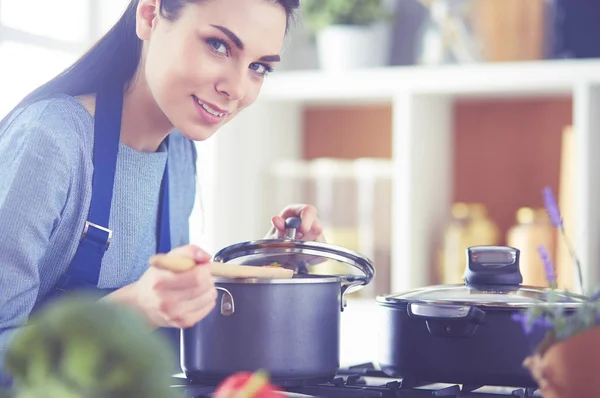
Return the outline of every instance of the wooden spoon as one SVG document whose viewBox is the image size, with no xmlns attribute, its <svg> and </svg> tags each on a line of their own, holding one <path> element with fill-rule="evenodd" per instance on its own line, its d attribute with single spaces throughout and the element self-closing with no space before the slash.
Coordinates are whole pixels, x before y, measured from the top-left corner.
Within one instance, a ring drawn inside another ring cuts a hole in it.
<svg viewBox="0 0 600 398">
<path fill-rule="evenodd" d="M 216 262 L 211 262 L 206 265 L 211 266 L 211 272 L 213 276 L 233 278 L 253 278 L 289 279 L 293 277 L 294 271 L 280 267 L 270 267 L 248 266 Z M 195 261 L 187 257 L 169 254 L 156 254 L 150 258 L 149 262 L 151 266 L 176 272 L 183 272 L 189 270 L 197 265 Z"/>
</svg>

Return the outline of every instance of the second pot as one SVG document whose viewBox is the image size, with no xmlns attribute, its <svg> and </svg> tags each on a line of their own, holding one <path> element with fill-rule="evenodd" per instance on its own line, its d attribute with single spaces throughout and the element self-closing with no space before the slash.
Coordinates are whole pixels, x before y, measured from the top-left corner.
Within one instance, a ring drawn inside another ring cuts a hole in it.
<svg viewBox="0 0 600 398">
<path fill-rule="evenodd" d="M 377 297 L 378 305 L 383 320 L 381 343 L 378 361 L 383 371 L 393 377 L 402 377 L 405 384 L 452 383 L 474 386 L 490 385 L 524 387 L 536 387 L 536 383 L 522 363 L 544 336 L 545 330 L 537 329 L 530 335 L 525 334 L 521 325 L 512 319 L 513 315 L 529 307 L 548 303 L 551 297 L 549 289 L 521 285 L 522 279 L 519 269 L 519 250 L 502 246 L 479 246 L 467 249 L 467 266 L 464 285 L 447 285 L 427 287 L 403 293 Z M 575 309 L 585 301 L 584 297 L 564 292 L 554 292 L 557 302 L 552 304 L 563 307 L 567 312 Z"/>
</svg>

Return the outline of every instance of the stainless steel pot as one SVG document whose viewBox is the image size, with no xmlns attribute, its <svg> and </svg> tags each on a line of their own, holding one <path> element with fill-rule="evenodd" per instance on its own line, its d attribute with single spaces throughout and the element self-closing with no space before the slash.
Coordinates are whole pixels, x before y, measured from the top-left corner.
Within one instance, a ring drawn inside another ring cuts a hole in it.
<svg viewBox="0 0 600 398">
<path fill-rule="evenodd" d="M 530 336 L 525 335 L 521 325 L 512 319 L 512 315 L 529 307 L 548 303 L 551 299 L 547 288 L 521 285 L 522 277 L 519 268 L 519 250 L 511 247 L 497 246 L 479 246 L 467 249 L 467 265 L 465 273 L 465 284 L 433 286 L 425 287 L 402 293 L 379 296 L 377 300 L 382 322 L 378 362 L 382 370 L 390 376 L 403 378 L 403 383 L 416 385 L 436 382 L 472 385 L 505 385 L 519 387 L 536 387 L 535 383 L 528 371 L 521 364 L 543 338 L 545 330 L 535 329 Z M 553 305 L 572 311 L 586 301 L 585 297 L 565 292 L 554 292 Z"/>
<path fill-rule="evenodd" d="M 352 251 L 329 244 L 296 240 L 295 233 L 300 224 L 300 218 L 286 219 L 286 238 L 245 242 L 227 247 L 215 254 L 213 261 L 242 264 L 249 266 L 263 266 L 275 262 L 296 272 L 292 279 L 214 278 L 219 294 L 216 308 L 198 324 L 181 332 L 181 366 L 187 377 L 195 382 L 216 383 L 235 372 L 266 369 L 275 383 L 282 385 L 300 385 L 309 382 L 323 382 L 331 380 L 339 369 L 339 348 L 340 314 L 344 307 L 344 295 L 370 283 L 375 271 L 370 260 Z M 333 260 L 348 265 L 353 272 L 341 275 L 321 274 L 318 270 L 324 261 Z"/>
</svg>

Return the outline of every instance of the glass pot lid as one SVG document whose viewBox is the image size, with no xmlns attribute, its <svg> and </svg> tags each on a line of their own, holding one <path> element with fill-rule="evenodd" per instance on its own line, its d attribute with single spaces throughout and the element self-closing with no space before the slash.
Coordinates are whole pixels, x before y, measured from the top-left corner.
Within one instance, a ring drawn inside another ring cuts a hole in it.
<svg viewBox="0 0 600 398">
<path fill-rule="evenodd" d="M 299 240 L 295 239 L 296 231 L 300 226 L 302 220 L 298 217 L 291 217 L 286 220 L 286 230 L 284 239 L 269 239 L 244 242 L 225 247 L 217 252 L 213 257 L 213 261 L 250 266 L 258 266 L 275 265 L 293 270 L 298 275 L 320 275 L 326 277 L 334 276 L 341 281 L 344 292 L 349 293 L 358 290 L 372 281 L 375 271 L 371 261 L 358 253 L 341 247 L 325 243 Z"/>
<path fill-rule="evenodd" d="M 467 265 L 465 273 L 465 284 L 431 286 L 412 290 L 402 293 L 376 297 L 379 303 L 390 304 L 403 304 L 415 302 L 421 303 L 466 305 L 501 308 L 525 308 L 547 303 L 568 308 L 576 308 L 587 299 L 583 296 L 567 292 L 555 291 L 548 288 L 522 285 L 522 277 L 519 267 L 519 250 L 514 248 L 501 246 L 476 246 L 467 249 Z"/>
<path fill-rule="evenodd" d="M 412 290 L 404 293 L 377 297 L 377 302 L 392 304 L 403 304 L 415 302 L 421 303 L 459 305 L 473 305 L 485 307 L 506 308 L 526 308 L 551 302 L 556 305 L 568 308 L 575 308 L 585 301 L 585 297 L 566 292 L 553 292 L 549 289 L 527 286 L 473 286 L 467 284 L 463 285 L 441 285 Z"/>
</svg>

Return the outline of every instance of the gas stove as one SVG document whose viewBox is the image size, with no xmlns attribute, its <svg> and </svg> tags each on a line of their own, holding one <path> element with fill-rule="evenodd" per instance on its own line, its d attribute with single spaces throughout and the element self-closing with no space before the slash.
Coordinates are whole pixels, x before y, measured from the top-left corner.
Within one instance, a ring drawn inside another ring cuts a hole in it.
<svg viewBox="0 0 600 398">
<path fill-rule="evenodd" d="M 419 398 L 430 397 L 463 398 L 523 397 L 542 397 L 535 389 L 513 386 L 477 386 L 442 384 L 438 383 L 425 385 L 391 377 L 376 369 L 373 364 L 367 363 L 340 370 L 334 379 L 327 383 L 290 387 L 284 387 L 286 397 L 353 398 Z M 183 391 L 185 398 L 211 398 L 216 386 L 194 384 L 186 380 L 184 376 L 177 377 L 172 387 Z"/>
</svg>

